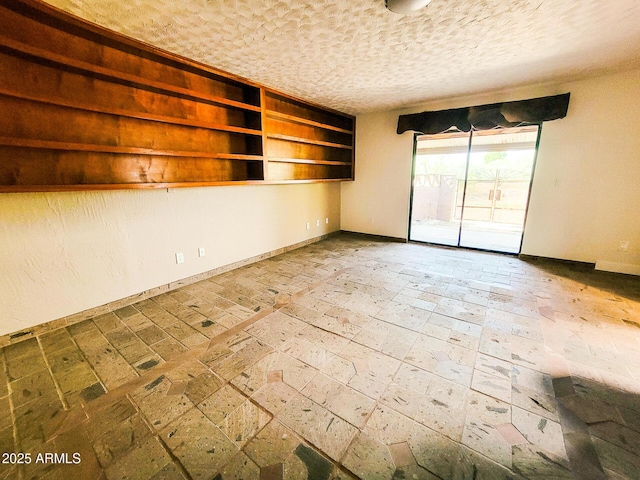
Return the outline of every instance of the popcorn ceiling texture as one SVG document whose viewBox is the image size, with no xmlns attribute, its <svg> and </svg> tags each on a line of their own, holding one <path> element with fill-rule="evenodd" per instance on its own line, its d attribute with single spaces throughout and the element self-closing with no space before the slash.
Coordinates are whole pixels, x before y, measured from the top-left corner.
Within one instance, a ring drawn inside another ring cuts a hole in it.
<svg viewBox="0 0 640 480">
<path fill-rule="evenodd" d="M 354 114 L 404 107 L 439 98 L 470 94 L 556 80 L 568 80 L 612 70 L 635 67 L 640 61 L 640 0 L 522 0 L 500 1 L 478 0 L 434 0 L 427 8 L 406 16 L 387 11 L 382 0 L 48 0 L 51 4 L 93 22 L 164 49 L 328 107 Z"/>
</svg>

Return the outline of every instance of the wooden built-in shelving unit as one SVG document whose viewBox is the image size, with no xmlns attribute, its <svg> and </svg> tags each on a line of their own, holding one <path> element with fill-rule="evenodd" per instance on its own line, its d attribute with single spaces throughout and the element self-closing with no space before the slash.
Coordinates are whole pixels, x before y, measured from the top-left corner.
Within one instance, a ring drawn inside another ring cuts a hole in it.
<svg viewBox="0 0 640 480">
<path fill-rule="evenodd" d="M 265 97 L 266 119 L 265 123 L 267 159 L 269 163 L 268 176 L 269 180 L 285 180 L 352 179 L 354 160 L 354 119 L 341 113 L 319 108 L 275 92 L 267 91 Z"/>
<path fill-rule="evenodd" d="M 76 18 L 36 0 L 0 0 L 0 135 L 0 192 L 216 185 L 353 180 L 354 138 L 354 117 L 313 105 L 212 68 L 154 48 Z"/>
</svg>

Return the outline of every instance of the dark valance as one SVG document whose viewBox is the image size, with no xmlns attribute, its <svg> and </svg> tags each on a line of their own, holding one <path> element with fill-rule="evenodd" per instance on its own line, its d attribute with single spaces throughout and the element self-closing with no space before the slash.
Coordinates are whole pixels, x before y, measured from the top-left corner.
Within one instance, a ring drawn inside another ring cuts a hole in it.
<svg viewBox="0 0 640 480">
<path fill-rule="evenodd" d="M 466 132 L 472 130 L 485 130 L 500 127 L 512 127 L 527 124 L 533 124 L 562 118 L 566 116 L 570 97 L 570 93 L 559 95 L 516 101 L 491 104 L 438 111 L 428 111 L 420 113 L 399 116 L 397 131 L 398 135 L 411 130 L 424 134 L 433 134 L 445 132 L 453 127 Z"/>
</svg>

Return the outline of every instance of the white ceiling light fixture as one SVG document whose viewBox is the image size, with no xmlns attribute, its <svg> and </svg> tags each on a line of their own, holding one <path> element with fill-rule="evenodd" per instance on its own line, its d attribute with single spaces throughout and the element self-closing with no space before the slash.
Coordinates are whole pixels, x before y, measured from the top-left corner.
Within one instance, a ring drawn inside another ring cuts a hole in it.
<svg viewBox="0 0 640 480">
<path fill-rule="evenodd" d="M 385 4 L 387 9 L 395 13 L 406 14 L 411 13 L 427 6 L 432 0 L 385 0 Z"/>
</svg>

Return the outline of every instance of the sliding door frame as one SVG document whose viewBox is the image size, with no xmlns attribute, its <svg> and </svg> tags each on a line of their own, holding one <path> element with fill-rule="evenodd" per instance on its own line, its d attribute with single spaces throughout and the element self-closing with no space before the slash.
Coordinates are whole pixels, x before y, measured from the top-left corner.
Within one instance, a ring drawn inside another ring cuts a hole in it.
<svg viewBox="0 0 640 480">
<path fill-rule="evenodd" d="M 430 245 L 448 248 L 456 248 L 488 252 L 514 256 L 520 255 L 522 248 L 526 226 L 531 195 L 537 162 L 539 146 L 542 132 L 542 122 L 538 123 L 533 123 L 527 126 L 538 126 L 537 135 L 531 170 L 530 178 L 525 208 L 525 213 L 518 252 L 507 252 L 496 250 L 465 246 L 460 245 L 462 230 L 462 223 L 464 219 L 464 214 L 467 186 L 470 158 L 472 152 L 473 128 L 469 133 L 469 139 L 467 149 L 463 194 L 460 217 L 460 223 L 458 229 L 458 238 L 457 245 L 448 245 L 418 240 L 411 240 L 411 230 L 413 211 L 413 206 L 415 182 L 415 176 L 418 138 L 423 135 L 414 132 L 413 143 L 411 179 L 407 242 Z"/>
<path fill-rule="evenodd" d="M 522 232 L 519 249 L 516 255 L 520 255 L 524 239 L 524 235 L 526 230 L 526 226 L 531 195 L 537 162 L 540 141 L 541 137 L 542 129 L 542 121 L 536 125 L 538 125 L 537 139 L 536 139 L 534 156 L 530 178 L 529 187 L 526 203 L 525 210 L 525 215 L 523 223 Z"/>
</svg>

